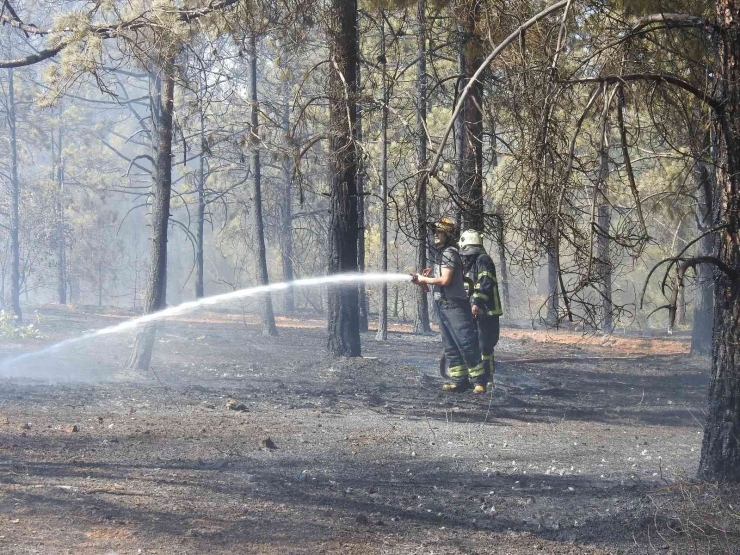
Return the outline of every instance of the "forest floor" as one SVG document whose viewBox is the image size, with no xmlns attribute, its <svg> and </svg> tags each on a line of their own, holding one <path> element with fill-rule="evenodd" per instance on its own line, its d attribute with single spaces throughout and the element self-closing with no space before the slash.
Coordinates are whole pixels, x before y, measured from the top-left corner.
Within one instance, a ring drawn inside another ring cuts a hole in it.
<svg viewBox="0 0 740 555">
<path fill-rule="evenodd" d="M 736 493 L 690 482 L 699 460 L 710 360 L 688 357 L 688 337 L 584 336 L 570 332 L 504 328 L 497 352 L 496 388 L 485 395 L 441 393 L 437 372 L 438 336 L 413 336 L 398 326 L 382 344 L 370 333 L 363 335 L 364 359 L 331 359 L 324 354 L 325 322 L 314 318 L 278 319 L 279 337 L 264 338 L 253 317 L 225 312 L 202 312 L 160 326 L 152 368 L 157 375 L 135 376 L 119 371 L 133 337 L 115 336 L 87 341 L 16 366 L 14 378 L 0 365 L 0 437 L 0 554 L 25 554 L 396 553 L 405 554 L 513 553 L 732 553 L 739 543 Z M 38 317 L 43 340 L 0 341 L 0 359 L 123 321 L 127 314 L 79 309 L 39 308 Z"/>
</svg>

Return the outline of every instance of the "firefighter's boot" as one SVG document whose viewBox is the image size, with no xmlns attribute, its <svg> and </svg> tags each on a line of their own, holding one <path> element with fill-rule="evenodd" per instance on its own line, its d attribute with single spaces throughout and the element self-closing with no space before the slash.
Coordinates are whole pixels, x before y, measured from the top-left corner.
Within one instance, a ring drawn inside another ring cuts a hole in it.
<svg viewBox="0 0 740 555">
<path fill-rule="evenodd" d="M 492 388 L 494 385 L 493 381 L 493 377 L 495 373 L 495 365 L 494 361 L 493 354 L 489 355 L 484 355 L 482 356 L 485 373 L 486 383 L 487 387 Z"/>
<path fill-rule="evenodd" d="M 483 363 L 480 364 L 469 370 L 469 376 L 475 393 L 485 393 L 487 380 L 485 369 Z"/>
<path fill-rule="evenodd" d="M 455 366 L 449 368 L 450 382 L 443 384 L 443 390 L 446 391 L 460 393 L 465 391 L 469 388 L 468 375 L 468 369 L 464 366 Z"/>
</svg>

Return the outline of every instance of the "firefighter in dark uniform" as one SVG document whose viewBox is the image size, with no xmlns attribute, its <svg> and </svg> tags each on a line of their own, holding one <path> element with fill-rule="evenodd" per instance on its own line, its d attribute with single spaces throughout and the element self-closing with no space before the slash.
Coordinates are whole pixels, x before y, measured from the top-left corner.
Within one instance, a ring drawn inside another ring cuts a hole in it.
<svg viewBox="0 0 740 555">
<path fill-rule="evenodd" d="M 473 285 L 474 289 L 470 298 L 472 306 L 472 313 L 476 322 L 481 358 L 485 370 L 486 382 L 490 388 L 493 384 L 492 380 L 495 372 L 494 355 L 494 349 L 499 339 L 499 318 L 503 313 L 497 282 L 495 266 L 492 260 L 483 247 L 481 236 L 477 231 L 468 230 L 462 233 L 459 246 L 465 274 Z"/>
<path fill-rule="evenodd" d="M 433 295 L 438 312 L 444 352 L 449 368 L 450 383 L 446 383 L 442 388 L 447 391 L 460 392 L 467 390 L 472 385 L 476 394 L 485 392 L 486 379 L 480 353 L 476 324 L 470 309 L 470 303 L 464 287 L 462 261 L 454 242 L 455 223 L 443 217 L 435 227 L 434 240 L 436 253 L 433 276 L 428 275 L 426 269 L 421 275 L 413 274 L 414 283 L 422 286 L 427 285 L 433 287 Z"/>
</svg>

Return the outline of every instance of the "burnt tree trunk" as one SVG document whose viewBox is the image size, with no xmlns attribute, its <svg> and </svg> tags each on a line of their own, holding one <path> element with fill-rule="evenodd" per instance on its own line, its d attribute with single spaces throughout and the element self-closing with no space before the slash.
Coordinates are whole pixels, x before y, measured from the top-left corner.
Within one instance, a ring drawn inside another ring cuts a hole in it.
<svg viewBox="0 0 740 555">
<path fill-rule="evenodd" d="M 382 98 L 381 115 L 381 150 L 380 154 L 381 162 L 380 188 L 381 210 L 381 232 L 380 236 L 381 262 L 381 271 L 386 274 L 388 270 L 388 201 L 387 178 L 387 157 L 388 99 L 388 87 L 386 70 L 385 25 L 384 15 L 381 10 L 380 37 L 380 53 Z M 379 310 L 379 319 L 376 340 L 385 341 L 388 337 L 388 284 L 384 282 L 381 286 L 381 298 Z"/>
<path fill-rule="evenodd" d="M 711 267 L 707 265 L 700 265 L 697 269 L 697 295 L 693 317 L 691 348 L 691 355 L 711 355 L 714 318 L 713 310 L 714 294 L 714 275 Z M 705 233 L 714 226 L 713 202 L 715 190 L 714 170 L 712 165 L 702 162 L 698 162 L 695 169 L 695 177 L 697 181 L 697 227 L 701 233 Z M 708 233 L 700 239 L 695 253 L 697 257 L 712 256 L 714 248 L 714 236 Z"/>
<path fill-rule="evenodd" d="M 457 190 L 464 208 L 460 214 L 458 223 L 460 232 L 471 229 L 484 232 L 483 177 L 483 148 L 483 83 L 478 80 L 474 84 L 465 99 L 463 108 L 460 113 L 459 138 L 458 146 L 459 168 L 457 179 Z M 483 50 L 482 43 L 476 29 L 476 23 L 481 17 L 481 4 L 476 0 L 464 0 L 458 8 L 458 19 L 461 23 L 464 40 L 460 62 L 461 76 L 460 84 L 463 89 L 470 81 L 473 75 L 483 62 L 482 54 Z"/>
<path fill-rule="evenodd" d="M 427 134 L 426 129 L 427 107 L 427 80 L 426 57 L 427 53 L 426 18 L 426 0 L 418 0 L 417 7 L 417 51 L 416 106 L 417 160 L 417 188 L 420 192 L 416 205 L 417 227 L 418 238 L 416 266 L 419 272 L 427 266 L 427 251 L 428 243 L 426 182 L 422 173 L 427 164 Z M 415 292 L 415 306 L 414 333 L 420 334 L 431 332 L 428 296 L 422 287 L 416 287 Z"/>
<path fill-rule="evenodd" d="M 174 58 L 168 58 L 156 72 L 150 69 L 150 87 L 152 126 L 154 168 L 153 185 L 151 191 L 151 222 L 152 232 L 150 258 L 150 266 L 146 289 L 144 307 L 144 314 L 156 312 L 164 308 L 166 303 L 167 254 L 168 229 L 172 179 L 172 144 L 174 88 Z M 152 356 L 156 330 L 155 326 L 148 325 L 137 334 L 132 352 L 127 364 L 128 369 L 141 370 L 148 370 Z"/>
<path fill-rule="evenodd" d="M 282 161 L 283 189 L 281 208 L 280 251 L 283 282 L 292 282 L 295 278 L 293 260 L 293 231 L 292 227 L 293 215 L 293 203 L 292 155 L 287 149 Z M 284 101 L 282 119 L 282 124 L 286 147 L 292 144 L 290 125 L 290 85 L 287 79 L 283 83 L 283 93 Z M 295 311 L 295 292 L 293 288 L 289 288 L 284 292 L 283 303 L 284 312 L 291 313 Z"/>
<path fill-rule="evenodd" d="M 598 279 L 600 283 L 601 297 L 602 328 L 605 333 L 612 333 L 613 329 L 612 308 L 612 269 L 610 255 L 610 240 L 611 212 L 607 197 L 607 180 L 609 171 L 608 162 L 607 125 L 607 116 L 605 111 L 601 133 L 601 139 L 599 153 L 599 174 L 595 193 L 598 206 L 597 213 L 597 230 L 597 267 Z"/>
<path fill-rule="evenodd" d="M 365 270 L 365 198 L 364 185 L 365 179 L 364 156 L 358 156 L 357 163 L 357 206 L 358 228 L 357 251 L 357 270 L 362 274 Z M 368 331 L 368 305 L 365 286 L 364 282 L 360 282 L 358 286 L 359 320 L 359 331 L 364 332 Z M 355 134 L 357 143 L 361 144 L 363 139 L 362 112 L 362 107 L 359 102 L 356 107 L 356 129 Z M 356 69 L 356 80 L 358 95 L 362 88 L 361 77 L 361 64 L 358 57 Z M 360 53 L 360 37 L 358 32 L 357 37 L 357 52 Z"/>
<path fill-rule="evenodd" d="M 329 168 L 331 183 L 329 237 L 329 259 L 328 270 L 330 274 L 357 271 L 357 240 L 358 232 L 357 209 L 357 152 L 354 135 L 356 120 L 356 69 L 358 60 L 357 37 L 357 0 L 331 0 L 327 34 L 329 49 L 329 71 L 327 83 L 327 93 L 330 113 L 329 134 L 330 145 Z M 361 356 L 361 347 L 359 329 L 359 306 L 357 285 L 352 284 L 344 286 L 332 286 L 328 292 L 328 350 L 336 356 Z"/>
<path fill-rule="evenodd" d="M 61 109 L 59 114 L 60 120 L 56 140 L 52 139 L 52 159 L 53 173 L 52 178 L 56 184 L 57 191 L 56 212 L 56 231 L 57 277 L 57 287 L 58 303 L 63 305 L 67 303 L 67 266 L 65 232 L 64 205 L 64 177 L 63 156 L 62 152 L 63 146 L 63 135 L 64 131 L 61 122 L 62 114 Z"/>
<path fill-rule="evenodd" d="M 205 187 L 206 174 L 205 167 L 206 162 L 205 155 L 206 143 L 203 105 L 199 106 L 201 151 L 200 149 L 198 175 L 196 183 L 198 199 L 197 214 L 195 273 L 195 296 L 197 300 L 204 296 L 204 234 L 206 206 Z"/>
<path fill-rule="evenodd" d="M 717 191 L 716 181 L 717 151 L 713 133 L 709 130 L 703 133 L 702 139 L 695 147 L 696 164 L 694 170 L 696 189 L 696 221 L 699 232 L 706 233 L 697 244 L 696 257 L 710 256 L 714 253 L 715 235 L 707 233 L 715 224 Z M 711 355 L 714 318 L 713 310 L 714 296 L 714 272 L 709 265 L 701 265 L 696 268 L 697 293 L 693 315 L 692 330 L 691 355 Z"/>
<path fill-rule="evenodd" d="M 555 246 L 549 246 L 547 253 L 548 285 L 547 314 L 546 320 L 549 325 L 557 325 L 558 321 L 559 303 L 558 265 L 558 258 Z"/>
<path fill-rule="evenodd" d="M 740 310 L 740 280 L 723 272 L 718 272 L 715 294 L 715 321 L 712 356 L 712 373 L 709 390 L 707 420 L 705 426 L 698 475 L 704 480 L 740 481 L 740 326 L 737 321 Z M 720 232 L 717 254 L 720 261 L 736 272 L 740 269 L 740 89 L 737 84 L 740 79 L 740 4 L 732 0 L 716 0 L 716 35 L 718 50 L 716 73 L 718 84 L 717 90 L 719 103 L 718 116 L 720 127 L 718 185 L 721 197 L 721 220 L 727 227 Z"/>
<path fill-rule="evenodd" d="M 14 86 L 14 72 L 12 68 L 8 70 L 8 103 L 7 118 L 10 137 L 10 186 L 11 206 L 10 229 L 11 255 L 10 290 L 10 305 L 19 322 L 22 321 L 22 313 L 20 303 L 20 287 L 21 283 L 20 272 L 20 246 L 19 242 L 20 220 L 19 215 L 20 193 L 20 186 L 18 172 L 18 154 Z"/>
<path fill-rule="evenodd" d="M 265 286 L 269 284 L 264 233 L 261 187 L 261 172 L 259 122 L 259 107 L 257 91 L 257 49 L 256 38 L 252 34 L 249 45 L 250 68 L 251 122 L 250 140 L 252 152 L 252 170 L 254 175 L 253 184 L 253 208 L 254 240 L 258 257 L 257 264 L 257 281 L 259 285 Z M 259 296 L 260 312 L 264 336 L 276 336 L 277 332 L 271 296 L 268 292 Z"/>
<path fill-rule="evenodd" d="M 503 308 L 505 313 L 509 313 L 510 309 L 510 294 L 508 280 L 508 268 L 506 259 L 505 244 L 505 232 L 503 214 L 499 211 L 497 212 L 498 228 L 495 230 L 499 264 L 497 273 L 500 287 L 503 298 Z"/>
</svg>

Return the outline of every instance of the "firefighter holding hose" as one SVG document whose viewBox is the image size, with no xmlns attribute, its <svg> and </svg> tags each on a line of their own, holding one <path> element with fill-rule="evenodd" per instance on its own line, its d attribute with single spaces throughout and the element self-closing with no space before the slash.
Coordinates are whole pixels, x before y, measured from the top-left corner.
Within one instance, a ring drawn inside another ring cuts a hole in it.
<svg viewBox="0 0 740 555">
<path fill-rule="evenodd" d="M 473 289 L 470 299 L 472 305 L 471 309 L 476 323 L 481 359 L 484 366 L 487 385 L 492 388 L 492 380 L 495 372 L 494 357 L 494 349 L 499 339 L 500 330 L 499 325 L 499 318 L 503 313 L 497 282 L 495 265 L 483 246 L 480 233 L 474 230 L 466 230 L 461 234 L 459 251 L 463 265 L 465 275 L 473 285 Z"/>
<path fill-rule="evenodd" d="M 454 392 L 464 392 L 472 386 L 476 393 L 484 393 L 486 389 L 486 378 L 479 347 L 477 327 L 471 311 L 471 306 L 464 285 L 464 270 L 462 260 L 454 242 L 455 224 L 447 218 L 443 218 L 435 225 L 434 232 L 435 262 L 432 275 L 426 270 L 420 274 L 412 274 L 413 282 L 421 286 L 431 286 L 438 313 L 444 352 L 449 368 L 450 383 L 443 385 L 444 390 Z"/>
</svg>

